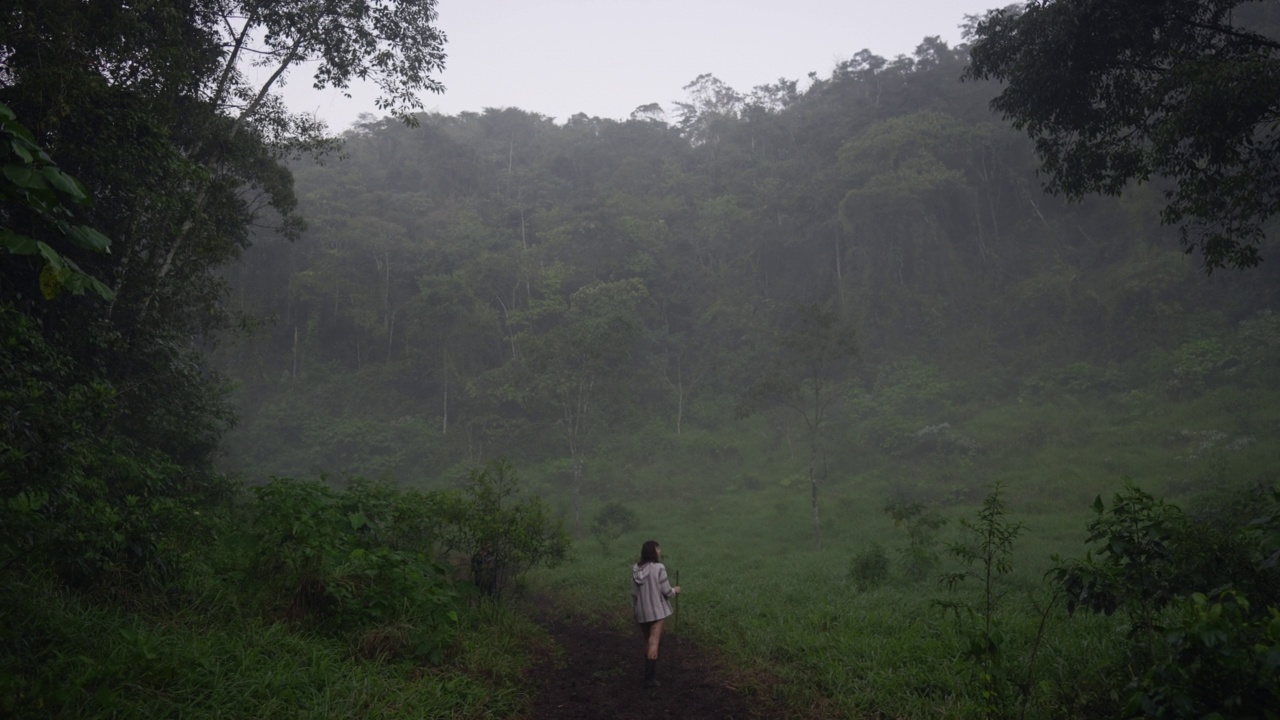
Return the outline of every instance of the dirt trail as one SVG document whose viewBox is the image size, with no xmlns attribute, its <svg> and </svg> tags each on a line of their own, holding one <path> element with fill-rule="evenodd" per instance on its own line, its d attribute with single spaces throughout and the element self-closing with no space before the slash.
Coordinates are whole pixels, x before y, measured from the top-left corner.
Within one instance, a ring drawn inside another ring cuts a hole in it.
<svg viewBox="0 0 1280 720">
<path fill-rule="evenodd" d="M 780 720 L 788 714 L 757 697 L 748 697 L 733 686 L 728 674 L 704 651 L 689 640 L 664 632 L 658 675 L 661 686 L 654 689 L 643 689 L 644 658 L 640 636 L 608 628 L 604 622 L 571 615 L 544 598 L 533 603 L 532 618 L 548 630 L 557 649 L 540 658 L 531 678 L 536 688 L 529 720 L 650 720 L 677 718 L 684 720 Z"/>
</svg>

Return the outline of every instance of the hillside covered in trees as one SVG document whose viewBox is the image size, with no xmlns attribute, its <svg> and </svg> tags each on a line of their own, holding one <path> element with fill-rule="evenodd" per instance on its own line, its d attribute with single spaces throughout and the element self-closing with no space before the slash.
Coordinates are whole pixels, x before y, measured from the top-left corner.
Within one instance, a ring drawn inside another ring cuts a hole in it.
<svg viewBox="0 0 1280 720">
<path fill-rule="evenodd" d="M 541 471 L 559 490 L 599 498 L 647 491 L 620 469 L 647 456 L 646 443 L 675 443 L 712 458 L 746 445 L 807 447 L 803 418 L 765 385 L 780 372 L 802 373 L 786 356 L 785 341 L 808 313 L 830 313 L 829 333 L 854 332 L 854 353 L 827 369 L 834 403 L 821 448 L 826 471 L 843 478 L 897 463 L 918 480 L 937 480 L 912 464 L 948 452 L 975 459 L 1049 441 L 1029 427 L 984 438 L 964 423 L 985 409 L 1013 405 L 1069 405 L 1101 397 L 1134 416 L 1219 388 L 1272 387 L 1278 339 L 1275 267 L 1208 272 L 1179 246 L 1177 229 L 1160 225 L 1161 183 L 1132 184 L 1120 198 L 1088 198 L 1074 205 L 1042 192 L 1033 145 L 990 113 L 997 84 L 961 80 L 968 52 L 926 37 L 913 56 L 887 60 L 864 50 L 800 90 L 793 79 L 741 92 L 706 74 L 689 83 L 671 118 L 657 104 L 640 106 L 626 122 L 576 116 L 562 123 L 513 109 L 420 118 L 420 127 L 370 117 L 346 132 L 342 161 L 294 165 L 301 213 L 310 224 L 295 242 L 260 235 L 246 259 L 230 270 L 233 309 L 271 319 L 248 341 L 219 356 L 237 385 L 242 422 L 231 435 L 225 462 L 256 477 L 304 470 L 432 484 L 459 466 L 504 455 Z M 1221 431 L 1227 443 L 1260 436 L 1243 410 Z M 980 461 L 950 482 L 972 489 L 990 480 Z M 1111 478 L 1137 471 L 1120 451 Z M 714 474 L 740 471 L 728 458 Z M 1209 430 L 1169 426 L 1169 434 Z"/>
</svg>

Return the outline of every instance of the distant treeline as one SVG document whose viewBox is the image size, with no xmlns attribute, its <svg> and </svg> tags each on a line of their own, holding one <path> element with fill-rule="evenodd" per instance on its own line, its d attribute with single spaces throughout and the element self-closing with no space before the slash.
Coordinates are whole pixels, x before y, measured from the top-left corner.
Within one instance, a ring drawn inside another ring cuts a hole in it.
<svg viewBox="0 0 1280 720">
<path fill-rule="evenodd" d="M 1124 197 L 1069 203 L 1043 193 L 1031 142 L 990 112 L 995 84 L 960 80 L 968 50 L 927 37 L 912 55 L 889 60 L 863 50 L 806 86 L 786 79 L 742 93 L 708 74 L 691 81 L 671 117 L 657 104 L 641 105 L 626 122 L 576 115 L 562 123 L 516 109 L 418 117 L 418 127 L 369 116 L 346 132 L 343 160 L 293 166 L 306 230 L 292 243 L 264 233 L 231 273 L 233 309 L 269 319 L 251 341 L 222 355 L 222 364 L 238 383 L 243 425 L 233 436 L 228 462 L 255 475 L 311 469 L 420 479 L 457 464 L 505 455 L 575 465 L 601 438 L 655 426 L 673 433 L 727 423 L 774 357 L 800 306 L 816 302 L 856 329 L 860 360 L 843 391 L 857 394 L 945 378 L 947 402 L 1053 390 L 1186 392 L 1262 362 L 1272 340 L 1240 341 L 1237 332 L 1275 333 L 1269 312 L 1280 284 L 1274 264 L 1208 275 L 1181 249 L 1175 229 L 1160 226 L 1161 181 L 1129 188 Z M 931 402 L 923 389 L 910 402 Z"/>
</svg>

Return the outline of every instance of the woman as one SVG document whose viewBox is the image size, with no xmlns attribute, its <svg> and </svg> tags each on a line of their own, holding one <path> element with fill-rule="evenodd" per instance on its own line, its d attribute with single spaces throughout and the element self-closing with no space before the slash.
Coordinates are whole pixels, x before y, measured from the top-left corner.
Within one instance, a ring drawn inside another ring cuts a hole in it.
<svg viewBox="0 0 1280 720">
<path fill-rule="evenodd" d="M 661 562 L 661 548 L 656 541 L 650 540 L 643 544 L 639 561 L 633 567 L 632 601 L 634 616 L 646 641 L 645 688 L 657 687 L 656 666 L 660 639 L 665 619 L 673 613 L 669 599 L 680 592 L 680 586 L 670 586 L 665 566 Z"/>
</svg>

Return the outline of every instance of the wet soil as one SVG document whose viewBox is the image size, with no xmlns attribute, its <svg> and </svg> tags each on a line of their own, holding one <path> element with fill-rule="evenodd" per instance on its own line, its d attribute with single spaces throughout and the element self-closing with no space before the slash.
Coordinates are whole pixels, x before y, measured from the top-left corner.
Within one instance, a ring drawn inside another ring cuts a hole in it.
<svg viewBox="0 0 1280 720">
<path fill-rule="evenodd" d="M 530 676 L 534 694 L 529 720 L 652 720 L 678 718 L 685 720 L 781 720 L 789 715 L 762 697 L 768 680 L 733 673 L 710 653 L 679 634 L 678 622 L 669 622 L 663 637 L 658 669 L 659 688 L 643 688 L 644 652 L 639 632 L 626 633 L 618 628 L 626 622 L 618 618 L 590 618 L 570 613 L 545 597 L 530 604 L 529 614 L 550 633 L 552 646 L 541 654 Z"/>
</svg>

